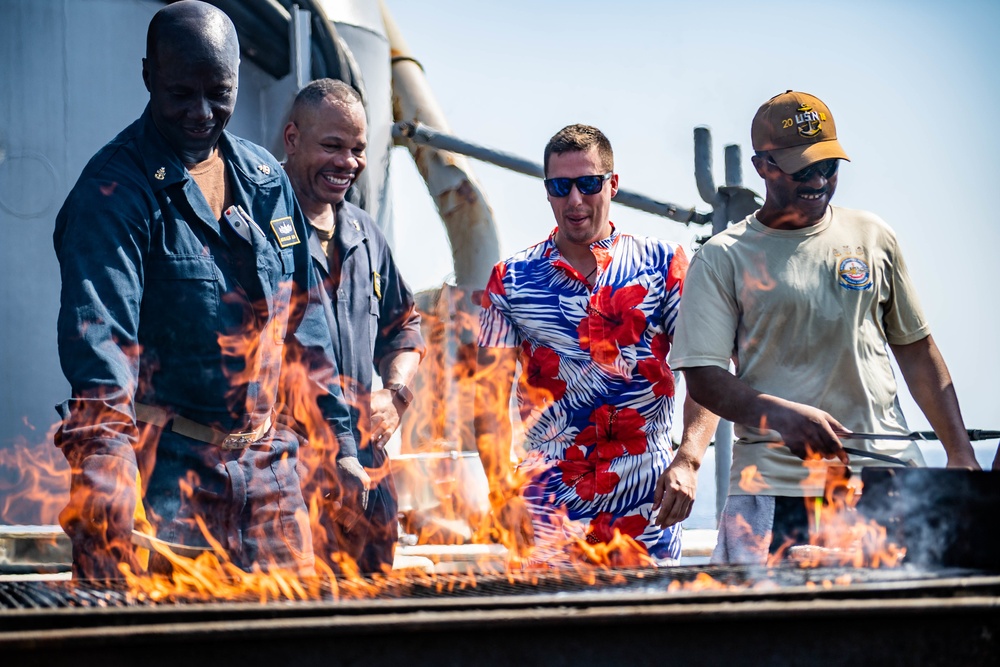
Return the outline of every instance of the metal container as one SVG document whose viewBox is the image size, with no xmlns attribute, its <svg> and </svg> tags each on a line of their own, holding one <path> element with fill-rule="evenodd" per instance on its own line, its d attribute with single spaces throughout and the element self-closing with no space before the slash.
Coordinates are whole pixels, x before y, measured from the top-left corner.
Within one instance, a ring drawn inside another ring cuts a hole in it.
<svg viewBox="0 0 1000 667">
<path fill-rule="evenodd" d="M 398 503 L 404 531 L 409 534 L 411 543 L 426 542 L 441 544 L 465 544 L 471 542 L 477 526 L 490 510 L 488 495 L 488 483 L 478 453 L 452 450 L 401 454 L 391 457 L 392 473 L 398 496 Z"/>
</svg>

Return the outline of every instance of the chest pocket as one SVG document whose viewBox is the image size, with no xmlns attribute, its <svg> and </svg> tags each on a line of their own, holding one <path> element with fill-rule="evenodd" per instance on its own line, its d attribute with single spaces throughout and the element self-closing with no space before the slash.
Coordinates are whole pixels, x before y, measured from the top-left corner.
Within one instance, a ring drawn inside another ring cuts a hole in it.
<svg viewBox="0 0 1000 667">
<path fill-rule="evenodd" d="M 295 262 L 293 249 L 283 249 L 279 252 L 281 264 L 282 274 L 275 293 L 274 342 L 279 345 L 284 344 L 288 329 L 288 325 L 291 307 L 291 297 Z"/>
<path fill-rule="evenodd" d="M 378 299 L 375 295 L 371 295 L 369 307 L 369 346 L 372 353 L 374 355 L 375 346 L 379 331 L 380 304 Z"/>
<path fill-rule="evenodd" d="M 162 255 L 151 257 L 146 268 L 141 310 L 141 325 L 147 335 L 146 339 L 169 345 L 178 344 L 187 347 L 210 348 L 216 344 L 219 325 L 220 285 L 214 257 L 201 255 Z"/>
</svg>

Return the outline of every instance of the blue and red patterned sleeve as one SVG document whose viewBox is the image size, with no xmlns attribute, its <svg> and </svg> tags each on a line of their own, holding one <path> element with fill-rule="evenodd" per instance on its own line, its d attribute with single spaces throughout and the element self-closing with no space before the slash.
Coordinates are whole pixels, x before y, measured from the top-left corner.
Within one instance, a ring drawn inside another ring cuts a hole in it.
<svg viewBox="0 0 1000 667">
<path fill-rule="evenodd" d="M 520 345 L 520 337 L 511 318 L 511 311 L 504 283 L 507 267 L 506 263 L 501 262 L 494 267 L 481 301 L 480 328 L 478 339 L 478 347 L 512 348 Z"/>
<path fill-rule="evenodd" d="M 684 281 L 686 277 L 689 262 L 683 247 L 672 245 L 666 270 L 665 282 L 666 292 L 664 314 L 664 330 L 668 336 L 672 336 L 678 312 Z"/>
</svg>

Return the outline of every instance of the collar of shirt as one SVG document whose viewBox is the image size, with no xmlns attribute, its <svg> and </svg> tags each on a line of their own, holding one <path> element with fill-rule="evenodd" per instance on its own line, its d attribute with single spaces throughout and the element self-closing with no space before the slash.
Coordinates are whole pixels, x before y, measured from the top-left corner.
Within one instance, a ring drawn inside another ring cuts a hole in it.
<svg viewBox="0 0 1000 667">
<path fill-rule="evenodd" d="M 190 177 L 189 172 L 176 153 L 156 127 L 148 103 L 142 115 L 142 135 L 139 140 L 141 153 L 145 169 L 145 174 L 155 192 Z M 244 181 L 254 187 L 261 188 L 271 184 L 278 185 L 281 172 L 277 163 L 242 149 L 227 130 L 220 137 L 218 144 L 220 155 L 242 178 L 231 184 L 240 190 L 242 195 Z M 236 202 L 246 205 L 247 197 L 236 196 Z"/>
<path fill-rule="evenodd" d="M 334 238 L 343 251 L 352 248 L 362 243 L 366 238 L 357 214 L 359 209 L 345 200 L 337 204 L 334 231 Z"/>
<path fill-rule="evenodd" d="M 610 250 L 618 240 L 620 234 L 613 222 L 609 222 L 611 230 L 610 236 L 590 244 L 590 248 L 596 258 L 600 275 L 606 270 L 611 260 Z M 583 282 L 588 282 L 586 278 L 579 274 L 567 261 L 563 260 L 555 241 L 555 236 L 558 230 L 558 226 L 550 234 L 544 243 L 546 246 L 542 255 L 551 262 L 571 275 L 575 275 Z"/>
</svg>

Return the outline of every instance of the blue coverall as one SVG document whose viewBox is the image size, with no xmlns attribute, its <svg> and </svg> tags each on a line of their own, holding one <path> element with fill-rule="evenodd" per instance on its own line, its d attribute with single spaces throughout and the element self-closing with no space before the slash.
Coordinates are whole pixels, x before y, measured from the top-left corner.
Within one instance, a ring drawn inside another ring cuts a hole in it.
<svg viewBox="0 0 1000 667">
<path fill-rule="evenodd" d="M 239 567 L 276 564 L 311 571 L 313 554 L 296 464 L 300 437 L 279 411 L 294 387 L 283 379 L 292 358 L 309 360 L 315 405 L 339 446 L 339 457 L 357 455 L 350 416 L 337 382 L 331 338 L 310 265 L 307 227 L 282 166 L 264 149 L 225 132 L 219 142 L 234 203 L 242 206 L 255 223 L 248 240 L 214 215 L 195 181 L 153 124 L 148 106 L 142 116 L 92 157 L 57 216 L 54 242 L 61 269 L 62 287 L 58 332 L 60 362 L 72 389 L 72 399 L 57 407 L 64 420 L 55 438 L 73 468 L 70 504 L 59 519 L 74 543 L 74 572 L 79 576 L 114 576 L 115 561 L 132 558 L 124 544 L 132 531 L 137 453 L 146 483 L 145 505 L 160 538 L 189 545 L 208 545 L 193 517 L 203 515 L 210 533 Z M 275 424 L 259 443 L 234 451 L 136 421 L 134 403 L 150 405 L 225 433 L 250 431 L 272 416 Z"/>
<path fill-rule="evenodd" d="M 318 281 L 324 285 L 323 302 L 333 336 L 335 359 L 341 374 L 342 387 L 351 410 L 351 422 L 356 425 L 354 436 L 359 445 L 359 460 L 366 468 L 387 467 L 385 450 L 370 442 L 370 398 L 374 372 L 386 356 L 398 351 L 411 350 L 424 354 L 424 345 L 420 330 L 420 316 L 415 307 L 412 293 L 400 275 L 385 237 L 367 213 L 346 200 L 337 206 L 335 230 L 325 255 L 315 230 L 311 235 L 310 248 Z M 362 572 L 379 572 L 384 564 L 391 567 L 398 537 L 396 492 L 391 475 L 386 474 L 370 493 L 368 506 L 363 517 L 351 515 L 362 511 L 356 502 L 346 503 L 337 526 L 336 546 L 354 559 Z"/>
</svg>

